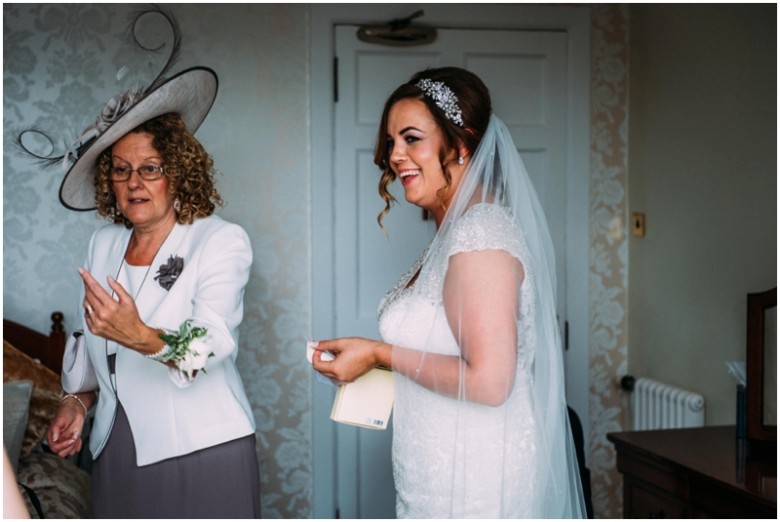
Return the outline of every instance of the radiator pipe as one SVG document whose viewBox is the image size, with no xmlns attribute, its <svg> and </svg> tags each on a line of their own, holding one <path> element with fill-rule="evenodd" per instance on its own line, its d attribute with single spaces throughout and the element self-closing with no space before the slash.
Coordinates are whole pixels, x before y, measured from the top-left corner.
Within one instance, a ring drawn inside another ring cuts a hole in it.
<svg viewBox="0 0 780 522">
<path fill-rule="evenodd" d="M 622 389 L 629 392 L 633 392 L 636 380 L 633 376 L 629 375 L 625 375 L 620 381 L 620 385 Z"/>
</svg>

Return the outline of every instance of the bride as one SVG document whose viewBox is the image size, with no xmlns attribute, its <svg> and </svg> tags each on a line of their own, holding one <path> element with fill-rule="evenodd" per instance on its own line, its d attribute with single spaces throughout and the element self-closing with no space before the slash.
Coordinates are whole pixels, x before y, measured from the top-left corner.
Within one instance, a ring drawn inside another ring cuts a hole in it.
<svg viewBox="0 0 780 522">
<path fill-rule="evenodd" d="M 393 462 L 398 518 L 578 518 L 585 512 L 565 403 L 560 342 L 555 313 L 554 255 L 544 214 L 507 128 L 492 112 L 489 91 L 479 78 L 466 70 L 449 67 L 421 71 L 395 90 L 385 103 L 374 160 L 382 171 L 379 190 L 385 202 L 379 225 L 393 202 L 387 186 L 398 179 L 403 186 L 406 200 L 428 211 L 436 221 L 437 235 L 405 275 L 379 304 L 380 341 L 352 337 L 320 341 L 313 360 L 315 370 L 338 381 L 350 382 L 379 364 L 395 371 Z M 331 362 L 320 358 L 324 350 L 336 356 Z"/>
</svg>

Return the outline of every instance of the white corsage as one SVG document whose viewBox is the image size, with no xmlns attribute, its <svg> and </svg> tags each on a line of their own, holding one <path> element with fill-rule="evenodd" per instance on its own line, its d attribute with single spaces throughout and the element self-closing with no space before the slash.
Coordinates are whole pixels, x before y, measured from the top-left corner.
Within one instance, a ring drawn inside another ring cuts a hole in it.
<svg viewBox="0 0 780 522">
<path fill-rule="evenodd" d="M 206 372 L 204 367 L 208 358 L 215 354 L 209 350 L 207 342 L 208 336 L 208 330 L 204 327 L 193 327 L 190 320 L 186 320 L 180 327 L 178 332 L 158 334 L 160 338 L 165 342 L 168 349 L 160 358 L 161 362 L 173 361 L 181 373 L 183 373 L 186 379 L 191 380 L 194 376 L 195 372 L 200 371 Z"/>
</svg>

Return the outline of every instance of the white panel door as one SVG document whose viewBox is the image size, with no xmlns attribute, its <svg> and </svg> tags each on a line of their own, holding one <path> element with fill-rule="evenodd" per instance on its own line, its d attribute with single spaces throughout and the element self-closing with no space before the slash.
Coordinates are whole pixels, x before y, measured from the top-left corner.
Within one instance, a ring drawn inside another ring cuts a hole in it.
<svg viewBox="0 0 780 522">
<path fill-rule="evenodd" d="M 566 72 L 566 32 L 443 29 L 434 44 L 417 47 L 385 47 L 360 42 L 356 36 L 357 26 L 336 26 L 335 47 L 338 63 L 338 99 L 335 105 L 333 227 L 335 277 L 334 306 L 336 336 L 377 337 L 376 308 L 383 294 L 398 280 L 435 234 L 434 222 L 422 220 L 422 210 L 405 202 L 402 188 L 396 185 L 392 190 L 399 202 L 384 220 L 386 235 L 375 221 L 384 204 L 376 192 L 380 173 L 372 160 L 383 103 L 392 91 L 415 72 L 428 67 L 451 65 L 463 67 L 478 74 L 491 90 L 495 113 L 507 124 L 522 155 L 547 214 L 558 260 L 558 310 L 564 310 L 565 283 L 566 179 Z M 345 426 L 337 426 L 335 470 L 337 504 L 341 518 L 394 518 L 394 493 L 390 453 L 392 424 L 387 431 L 374 431 Z"/>
</svg>

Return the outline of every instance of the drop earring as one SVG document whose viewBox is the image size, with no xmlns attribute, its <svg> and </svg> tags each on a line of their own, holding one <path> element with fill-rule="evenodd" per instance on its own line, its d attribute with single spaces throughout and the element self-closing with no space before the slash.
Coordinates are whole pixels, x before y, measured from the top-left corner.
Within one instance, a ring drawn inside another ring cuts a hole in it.
<svg viewBox="0 0 780 522">
<path fill-rule="evenodd" d="M 458 165 L 463 165 L 464 163 L 464 158 L 461 156 L 459 156 L 457 161 Z"/>
</svg>

